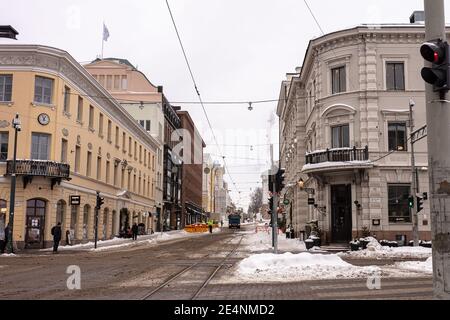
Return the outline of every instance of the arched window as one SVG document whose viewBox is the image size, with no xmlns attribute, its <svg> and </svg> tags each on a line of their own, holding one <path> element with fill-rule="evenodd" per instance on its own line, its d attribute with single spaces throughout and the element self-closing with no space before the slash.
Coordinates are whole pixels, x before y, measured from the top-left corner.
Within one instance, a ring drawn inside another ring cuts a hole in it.
<svg viewBox="0 0 450 320">
<path fill-rule="evenodd" d="M 79 206 L 73 205 L 71 207 L 71 211 L 70 230 L 70 237 L 72 241 L 77 237 L 77 227 L 78 221 L 77 221 L 79 213 Z"/>
</svg>

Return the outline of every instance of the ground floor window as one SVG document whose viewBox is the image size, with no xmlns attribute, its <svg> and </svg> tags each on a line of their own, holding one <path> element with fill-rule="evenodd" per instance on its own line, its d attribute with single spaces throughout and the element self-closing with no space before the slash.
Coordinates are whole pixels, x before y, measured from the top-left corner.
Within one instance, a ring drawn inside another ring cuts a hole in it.
<svg viewBox="0 0 450 320">
<path fill-rule="evenodd" d="M 410 195 L 410 184 L 404 184 L 400 185 L 396 184 L 397 185 L 388 185 L 388 206 L 389 222 L 393 223 L 400 222 L 411 222 L 411 218 L 410 211 L 408 204 L 408 198 Z"/>
</svg>

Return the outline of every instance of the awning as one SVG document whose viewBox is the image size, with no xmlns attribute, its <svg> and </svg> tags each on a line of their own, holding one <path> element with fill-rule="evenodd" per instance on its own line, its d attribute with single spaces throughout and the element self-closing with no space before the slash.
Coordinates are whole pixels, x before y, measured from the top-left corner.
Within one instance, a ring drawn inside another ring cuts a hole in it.
<svg viewBox="0 0 450 320">
<path fill-rule="evenodd" d="M 202 208 L 194 204 L 190 203 L 185 203 L 187 213 L 193 215 L 202 215 L 203 213 L 203 212 Z"/>
</svg>

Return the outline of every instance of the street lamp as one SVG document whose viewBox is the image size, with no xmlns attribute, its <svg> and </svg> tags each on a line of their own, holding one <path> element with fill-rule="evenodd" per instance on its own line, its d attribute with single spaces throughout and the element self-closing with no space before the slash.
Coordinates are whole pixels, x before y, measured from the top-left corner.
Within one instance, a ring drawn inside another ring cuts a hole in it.
<svg viewBox="0 0 450 320">
<path fill-rule="evenodd" d="M 8 252 L 14 253 L 13 242 L 13 234 L 14 220 L 15 200 L 16 178 L 16 168 L 17 146 L 17 139 L 18 133 L 21 129 L 21 124 L 18 113 L 12 121 L 12 126 L 15 130 L 14 143 L 13 159 L 12 166 L 11 180 L 10 201 L 10 208 L 8 228 L 8 242 L 7 244 Z"/>
</svg>

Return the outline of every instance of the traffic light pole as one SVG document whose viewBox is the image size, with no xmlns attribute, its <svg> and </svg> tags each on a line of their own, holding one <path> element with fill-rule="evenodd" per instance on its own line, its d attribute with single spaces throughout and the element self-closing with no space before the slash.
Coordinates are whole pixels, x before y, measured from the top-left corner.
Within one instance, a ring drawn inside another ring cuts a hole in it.
<svg viewBox="0 0 450 320">
<path fill-rule="evenodd" d="M 272 198 L 273 196 L 272 213 L 272 242 L 274 250 L 274 254 L 278 254 L 278 236 L 277 217 L 278 213 L 277 212 L 278 196 L 276 190 L 276 173 L 279 170 L 275 170 L 275 168 L 273 158 L 273 144 L 270 145 L 271 163 L 271 167 L 272 169 L 270 173 L 272 173 L 274 178 L 272 182 L 273 184 L 273 193 Z"/>
<path fill-rule="evenodd" d="M 414 142 L 412 138 L 412 134 L 414 130 L 413 117 L 413 109 L 414 103 L 410 100 L 409 107 L 409 127 L 410 131 L 411 159 L 411 178 L 412 182 L 411 189 L 414 203 L 411 208 L 411 214 L 413 221 L 413 234 L 414 246 L 419 246 L 418 218 L 418 215 L 416 205 L 417 200 L 416 196 L 418 192 L 418 187 L 416 181 L 415 155 L 414 152 Z"/>
<path fill-rule="evenodd" d="M 97 249 L 98 233 L 98 216 L 99 210 L 96 206 L 95 209 L 95 218 L 94 216 L 95 222 L 94 231 L 95 233 L 94 235 L 95 239 L 95 243 L 94 248 Z"/>
<path fill-rule="evenodd" d="M 429 171 L 431 227 L 432 235 L 433 285 L 435 298 L 449 300 L 450 296 L 450 188 L 449 180 L 450 172 L 450 145 L 449 141 L 450 131 L 450 105 L 444 93 L 445 99 L 441 98 L 439 92 L 434 92 L 432 85 L 426 84 L 426 105 Z M 425 40 L 446 39 L 445 27 L 444 0 L 424 0 L 425 14 Z M 432 64 L 425 62 L 426 67 Z"/>
</svg>

